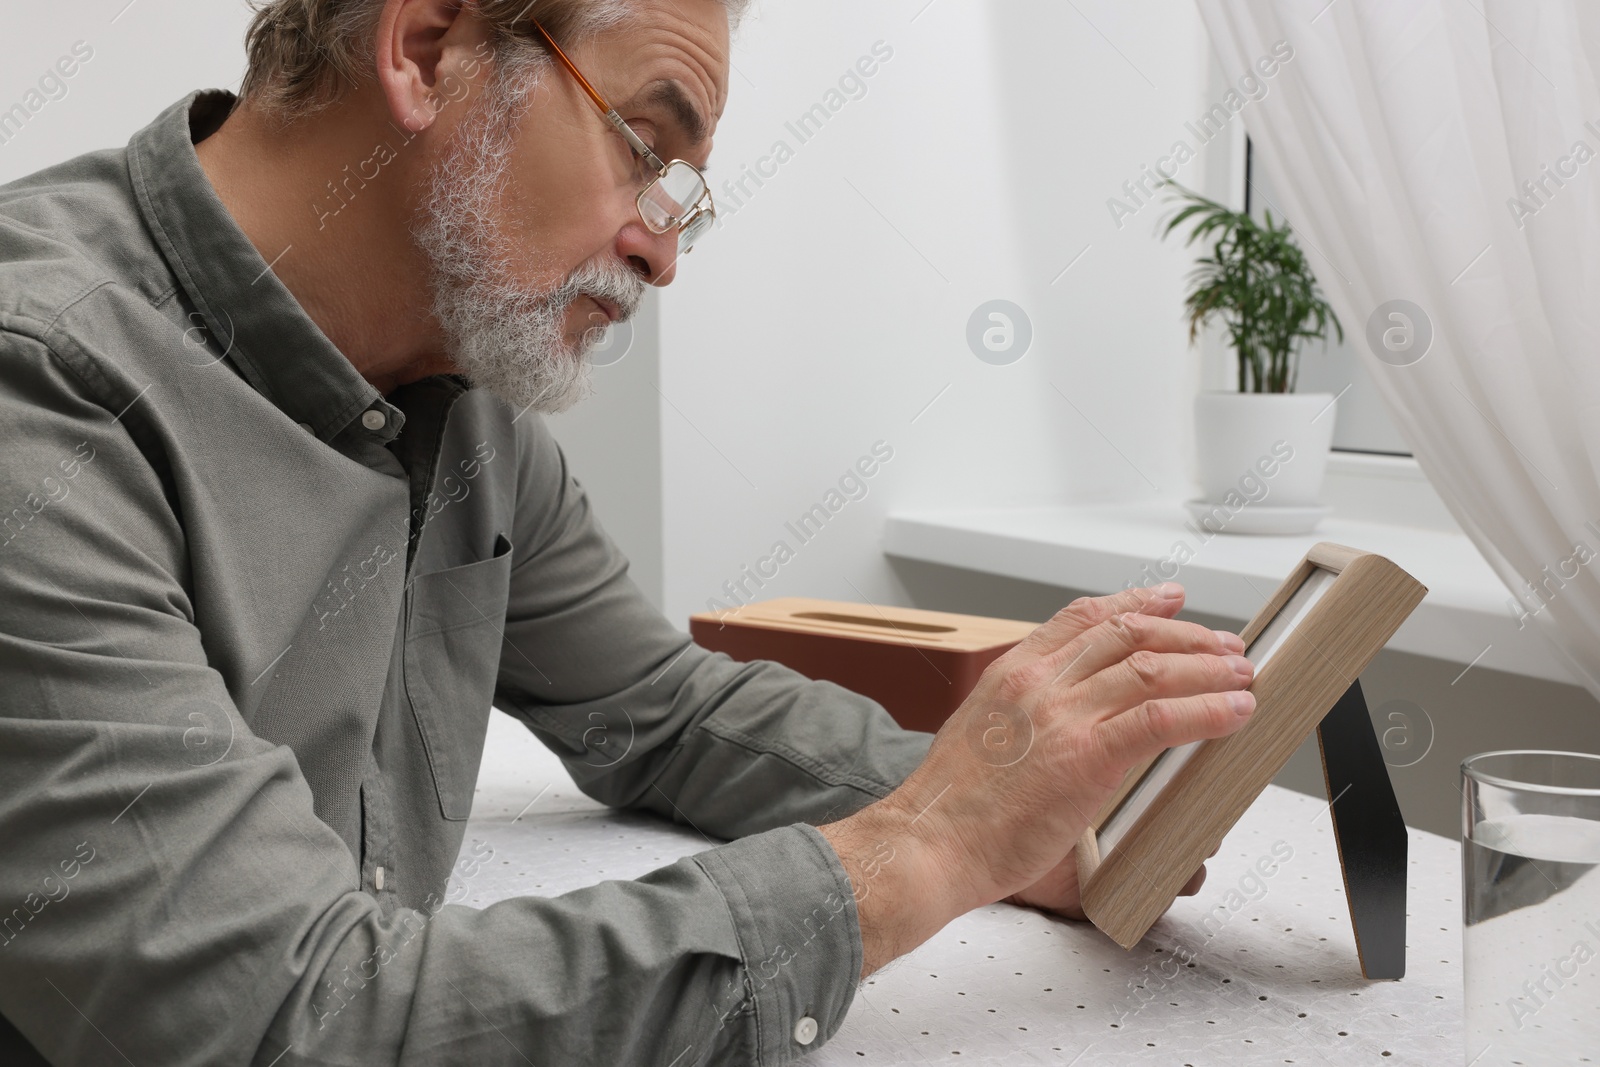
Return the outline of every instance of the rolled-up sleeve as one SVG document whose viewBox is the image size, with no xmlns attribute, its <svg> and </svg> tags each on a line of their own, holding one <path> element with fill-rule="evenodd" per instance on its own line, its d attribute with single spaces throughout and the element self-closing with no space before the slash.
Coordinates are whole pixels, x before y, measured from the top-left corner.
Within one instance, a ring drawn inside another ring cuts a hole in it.
<svg viewBox="0 0 1600 1067">
<path fill-rule="evenodd" d="M 185 532 L 160 475 L 124 425 L 36 342 L 0 333 L 0 422 L 11 445 L 0 468 L 0 500 L 16 507 L 0 541 L 0 1011 L 16 1033 L 0 1032 L 0 1062 L 31 1062 L 20 1035 L 52 1064 L 572 1064 L 788 1063 L 835 1032 L 850 1004 L 861 962 L 855 906 L 843 867 L 814 826 L 775 825 L 629 881 L 609 881 L 553 899 L 515 898 L 478 911 L 435 899 L 428 907 L 384 909 L 361 886 L 356 861 L 340 837 L 314 814 L 312 793 L 291 750 L 253 735 L 209 657 L 188 591 Z M 760 821 L 715 814 L 683 760 L 742 747 L 712 732 L 700 749 L 672 743 L 643 771 L 627 771 L 615 781 L 656 781 L 719 829 L 754 829 Z M 739 671 L 682 660 L 667 708 L 702 730 L 706 700 L 741 707 Z M 853 764 L 831 749 L 816 767 L 846 780 L 838 800 L 888 785 L 902 758 Z M 649 654 L 670 660 L 665 631 L 647 631 Z M 757 752 L 721 767 L 754 773 Z M 780 805 L 777 817 L 815 809 L 798 800 Z M 644 713 L 642 734 L 665 726 Z M 749 803 L 759 795 L 750 784 L 736 786 Z M 889 731 L 861 726 L 858 741 Z"/>
</svg>

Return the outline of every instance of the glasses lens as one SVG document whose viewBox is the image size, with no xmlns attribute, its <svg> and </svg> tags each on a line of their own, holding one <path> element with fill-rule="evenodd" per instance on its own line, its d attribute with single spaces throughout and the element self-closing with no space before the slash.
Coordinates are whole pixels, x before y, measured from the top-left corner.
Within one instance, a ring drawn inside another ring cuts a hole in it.
<svg viewBox="0 0 1600 1067">
<path fill-rule="evenodd" d="M 699 171 L 684 161 L 673 161 L 656 181 L 644 191 L 639 200 L 639 207 L 644 221 L 654 232 L 663 233 L 680 223 L 708 191 Z"/>
<path fill-rule="evenodd" d="M 715 220 L 713 212 L 709 210 L 702 210 L 697 212 L 687 222 L 679 232 L 679 255 L 685 254 L 690 251 L 698 239 L 711 227 Z"/>
</svg>

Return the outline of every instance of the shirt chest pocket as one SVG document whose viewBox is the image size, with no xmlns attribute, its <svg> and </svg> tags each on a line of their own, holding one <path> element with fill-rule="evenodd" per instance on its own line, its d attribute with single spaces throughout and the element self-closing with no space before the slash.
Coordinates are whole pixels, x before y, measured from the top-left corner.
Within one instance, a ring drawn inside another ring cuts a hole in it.
<svg viewBox="0 0 1600 1067">
<path fill-rule="evenodd" d="M 443 818 L 464 821 L 470 814 L 502 648 L 512 554 L 509 539 L 497 533 L 492 557 L 416 577 L 408 592 L 404 663 L 405 687 L 436 786 Z"/>
</svg>

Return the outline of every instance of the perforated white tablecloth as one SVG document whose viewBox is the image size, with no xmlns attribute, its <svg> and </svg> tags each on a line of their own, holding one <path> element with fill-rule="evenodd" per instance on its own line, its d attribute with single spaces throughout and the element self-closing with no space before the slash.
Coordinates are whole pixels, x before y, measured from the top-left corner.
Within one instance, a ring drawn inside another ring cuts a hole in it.
<svg viewBox="0 0 1600 1067">
<path fill-rule="evenodd" d="M 1135 950 L 1125 952 L 1093 927 L 998 903 L 961 917 L 917 950 L 876 973 L 861 987 L 839 1034 L 805 1061 L 819 1065 L 882 1064 L 1220 1065 L 1225 1064 L 1443 1065 L 1463 1063 L 1459 857 L 1457 843 L 1425 832 L 1411 831 L 1407 977 L 1398 982 L 1368 982 L 1361 977 L 1326 802 L 1271 786 L 1221 845 L 1198 897 L 1180 899 Z M 477 908 L 516 895 L 556 895 L 607 879 L 633 878 L 714 844 L 694 831 L 648 815 L 614 812 L 582 795 L 557 759 L 514 719 L 495 713 L 463 854 L 477 859 L 452 898 Z"/>
</svg>

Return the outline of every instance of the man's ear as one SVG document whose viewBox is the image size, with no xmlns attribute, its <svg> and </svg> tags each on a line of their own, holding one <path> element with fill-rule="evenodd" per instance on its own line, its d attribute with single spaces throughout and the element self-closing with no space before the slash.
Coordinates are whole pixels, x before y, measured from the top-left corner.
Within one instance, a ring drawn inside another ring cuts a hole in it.
<svg viewBox="0 0 1600 1067">
<path fill-rule="evenodd" d="M 375 46 L 376 75 L 391 116 L 408 131 L 416 132 L 428 128 L 448 101 L 460 100 L 466 89 L 456 69 L 464 57 L 482 57 L 489 39 L 487 27 L 469 12 L 471 6 L 459 0 L 387 0 L 377 24 Z M 468 68 L 468 80 L 473 80 L 480 68 L 475 64 Z"/>
</svg>

